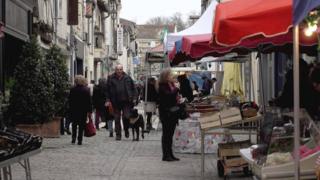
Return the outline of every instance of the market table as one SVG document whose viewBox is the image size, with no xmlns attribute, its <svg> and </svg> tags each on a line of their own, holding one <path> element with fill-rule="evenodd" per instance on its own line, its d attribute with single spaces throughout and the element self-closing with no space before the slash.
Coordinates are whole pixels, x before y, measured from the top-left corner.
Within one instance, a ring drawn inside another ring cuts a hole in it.
<svg viewBox="0 0 320 180">
<path fill-rule="evenodd" d="M 241 156 L 251 167 L 254 174 L 256 178 L 264 180 L 271 179 L 293 179 L 295 171 L 294 170 L 295 161 L 291 160 L 287 162 L 282 162 L 278 164 L 270 164 L 272 161 L 272 156 L 271 158 L 272 153 L 289 153 L 292 155 L 292 151 L 271 151 L 269 154 L 269 150 L 264 162 L 257 163 L 257 160 L 253 158 L 251 152 L 251 148 L 244 148 L 239 151 Z M 300 179 L 316 179 L 315 168 L 316 160 L 320 155 L 320 151 L 315 151 L 317 152 L 312 153 L 300 158 Z M 319 145 L 319 140 L 318 142 L 320 132 L 317 124 L 311 119 L 309 115 L 305 110 L 301 110 L 299 120 L 300 118 L 301 124 L 305 125 L 308 129 L 307 130 L 310 134 L 310 136 L 308 142 L 313 139 L 315 141 L 314 148 Z M 274 139 L 269 142 L 268 148 L 272 147 L 272 143 L 276 144 L 278 139 L 294 138 L 289 134 L 285 134 L 282 136 L 276 133 L 274 136 L 272 131 L 271 137 Z M 287 113 L 283 113 L 280 115 L 293 118 L 294 115 L 293 112 L 288 112 Z M 303 139 L 308 139 L 308 138 L 297 137 Z M 272 129 L 274 130 L 274 126 Z M 312 149 L 310 146 L 310 150 Z"/>
<path fill-rule="evenodd" d="M 18 163 L 25 169 L 26 176 L 26 180 L 31 180 L 31 170 L 29 158 L 30 157 L 34 155 L 38 154 L 41 152 L 41 148 L 34 150 L 21 154 L 0 162 L 0 168 L 2 169 L 3 179 L 6 180 L 12 180 L 11 164 Z"/>
<path fill-rule="evenodd" d="M 240 149 L 240 153 L 241 157 L 249 163 L 253 171 L 256 176 L 256 178 L 264 180 L 269 179 L 292 178 L 294 177 L 294 173 L 293 168 L 294 162 L 291 162 L 274 166 L 266 166 L 258 165 L 251 155 L 251 151 L 249 147 L 244 149 Z M 300 160 L 301 166 L 300 178 L 307 179 L 314 179 L 315 177 L 315 169 L 313 168 L 307 168 L 309 167 L 313 167 L 315 163 L 316 158 L 320 155 L 320 151 L 315 153 L 307 157 Z"/>
</svg>

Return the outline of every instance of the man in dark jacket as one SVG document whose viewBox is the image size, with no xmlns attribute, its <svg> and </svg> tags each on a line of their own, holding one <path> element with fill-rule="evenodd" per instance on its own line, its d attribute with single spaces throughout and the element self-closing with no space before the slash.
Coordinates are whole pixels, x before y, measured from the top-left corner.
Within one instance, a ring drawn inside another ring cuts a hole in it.
<svg viewBox="0 0 320 180">
<path fill-rule="evenodd" d="M 108 106 L 112 104 L 114 112 L 115 124 L 116 140 L 121 140 L 121 122 L 120 124 L 121 115 L 122 113 L 122 122 L 124 127 L 125 133 L 125 137 L 128 138 L 129 136 L 129 130 L 128 132 L 129 124 L 129 119 L 130 111 L 133 107 L 134 105 L 134 101 L 136 98 L 137 92 L 135 87 L 134 82 L 130 76 L 126 74 L 123 70 L 123 66 L 120 64 L 118 64 L 115 69 L 115 73 L 114 73 L 108 77 L 107 83 L 106 94 L 106 101 L 105 106 L 109 107 Z"/>
<path fill-rule="evenodd" d="M 99 130 L 99 126 L 100 120 L 107 123 L 105 118 L 106 114 L 106 107 L 104 106 L 106 97 L 105 96 L 106 81 L 108 81 L 104 78 L 100 78 L 99 80 L 99 84 L 94 86 L 93 89 L 92 101 L 94 110 L 95 110 L 95 125 L 97 130 Z"/>
<path fill-rule="evenodd" d="M 202 95 L 206 96 L 211 94 L 210 93 L 212 87 L 212 83 L 210 79 L 207 78 L 209 77 L 204 76 L 202 77 L 203 81 L 202 90 Z"/>
</svg>

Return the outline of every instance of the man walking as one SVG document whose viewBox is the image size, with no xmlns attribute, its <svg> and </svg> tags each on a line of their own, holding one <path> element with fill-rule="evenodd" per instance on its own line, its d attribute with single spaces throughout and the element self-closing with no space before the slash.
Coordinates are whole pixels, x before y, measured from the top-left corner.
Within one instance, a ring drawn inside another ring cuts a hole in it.
<svg viewBox="0 0 320 180">
<path fill-rule="evenodd" d="M 108 77 L 107 83 L 106 96 L 106 101 L 105 106 L 108 106 L 107 107 L 112 104 L 114 112 L 115 124 L 116 140 L 121 140 L 121 124 L 120 120 L 122 115 L 122 122 L 124 127 L 125 133 L 125 137 L 128 138 L 129 136 L 129 130 L 128 132 L 129 124 L 129 117 L 130 109 L 132 109 L 134 105 L 135 95 L 136 97 L 137 93 L 134 83 L 134 82 L 130 76 L 126 74 L 123 70 L 123 66 L 120 64 L 118 64 L 115 69 L 115 73 L 114 73 Z"/>
</svg>

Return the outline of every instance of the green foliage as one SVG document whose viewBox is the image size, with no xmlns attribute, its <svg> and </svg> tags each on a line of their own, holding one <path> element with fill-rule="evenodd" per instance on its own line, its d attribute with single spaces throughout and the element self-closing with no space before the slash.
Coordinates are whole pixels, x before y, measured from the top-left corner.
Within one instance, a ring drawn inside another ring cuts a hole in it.
<svg viewBox="0 0 320 180">
<path fill-rule="evenodd" d="M 15 69 L 14 76 L 14 84 L 12 88 L 10 97 L 9 114 L 13 121 L 13 122 L 17 124 L 22 123 L 27 123 L 31 124 L 36 123 L 43 123 L 46 121 L 51 120 L 53 115 L 54 109 L 54 89 L 51 78 L 52 76 L 49 71 L 47 64 L 43 60 L 43 56 L 41 52 L 40 48 L 37 42 L 36 38 L 32 38 L 30 43 L 28 43 L 24 46 L 21 59 Z"/>
<path fill-rule="evenodd" d="M 66 106 L 67 100 L 67 91 L 69 90 L 68 75 L 68 70 L 66 64 L 66 60 L 64 56 L 62 54 L 60 48 L 55 45 L 53 45 L 49 50 L 46 55 L 45 57 L 50 73 L 53 85 L 54 85 L 54 106 L 55 112 L 54 110 L 55 115 L 63 116 L 65 113 Z"/>
</svg>

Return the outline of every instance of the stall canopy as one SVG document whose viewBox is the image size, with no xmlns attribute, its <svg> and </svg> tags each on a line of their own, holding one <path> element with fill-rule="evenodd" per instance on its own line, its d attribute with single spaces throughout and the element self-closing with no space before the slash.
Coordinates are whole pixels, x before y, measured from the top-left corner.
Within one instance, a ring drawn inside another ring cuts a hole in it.
<svg viewBox="0 0 320 180">
<path fill-rule="evenodd" d="M 210 43 L 213 48 L 230 47 L 243 47 L 252 48 L 258 46 L 269 44 L 275 46 L 282 46 L 286 44 L 292 43 L 292 0 L 237 0 L 235 1 L 229 1 L 219 4 L 216 9 L 215 20 L 213 26 L 212 38 Z M 302 46 L 311 46 L 316 44 L 316 36 L 312 37 L 305 37 L 301 32 L 300 37 Z"/>
<path fill-rule="evenodd" d="M 166 57 L 163 49 L 164 47 L 164 45 L 163 44 L 159 44 L 159 45 L 151 49 L 147 52 L 146 53 L 146 61 L 150 63 L 164 63 L 166 61 Z"/>
<path fill-rule="evenodd" d="M 279 51 L 287 53 L 292 53 L 292 44 L 293 40 L 292 35 L 292 0 L 238 0 L 234 1 L 229 1 L 218 4 L 215 11 L 213 23 L 212 34 L 203 34 L 187 36 L 183 36 L 181 40 L 175 42 L 175 48 L 168 54 L 172 64 L 174 65 L 184 61 L 195 61 L 207 56 L 222 56 L 228 53 L 235 52 L 239 54 L 246 54 L 252 51 L 258 51 L 267 53 L 274 51 Z M 315 52 L 317 41 L 316 35 L 307 38 L 301 31 L 300 36 L 300 45 L 302 52 L 310 54 Z"/>
<path fill-rule="evenodd" d="M 214 29 L 214 38 L 216 43 L 223 46 L 233 46 L 241 43 L 241 40 L 249 38 L 254 36 L 261 35 L 265 37 L 272 37 L 287 33 L 292 25 L 291 21 L 292 13 L 292 0 L 267 0 L 269 1 L 261 0 L 238 0 L 234 1 L 228 1 L 224 3 L 219 4 L 216 10 Z"/>
<path fill-rule="evenodd" d="M 211 34 L 212 30 L 212 23 L 214 18 L 213 18 L 215 13 L 215 9 L 217 5 L 217 3 L 216 1 L 212 1 L 211 3 L 203 14 L 193 25 L 186 29 L 182 31 L 175 33 L 171 33 L 167 35 L 167 40 L 165 48 L 166 51 L 171 51 L 173 48 L 175 44 L 175 42 L 181 40 L 183 36 L 201 35 L 206 34 L 208 35 Z"/>
<path fill-rule="evenodd" d="M 300 23 L 307 15 L 310 11 L 320 5 L 320 0 L 307 0 L 309 1 L 303 0 L 294 0 L 293 3 L 294 3 L 293 6 L 294 10 L 293 15 L 293 24 L 296 25 Z"/>
</svg>

